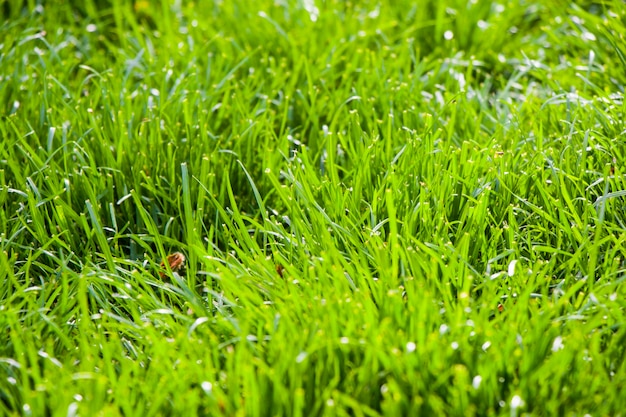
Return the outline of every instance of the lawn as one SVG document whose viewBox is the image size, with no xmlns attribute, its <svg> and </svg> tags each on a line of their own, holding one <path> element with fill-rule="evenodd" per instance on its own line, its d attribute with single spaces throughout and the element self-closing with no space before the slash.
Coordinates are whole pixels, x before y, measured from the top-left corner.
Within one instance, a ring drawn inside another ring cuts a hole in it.
<svg viewBox="0 0 626 417">
<path fill-rule="evenodd" d="M 523 416 L 619 416 L 626 408 L 626 131 L 624 93 L 626 82 L 626 5 L 620 0 L 593 1 L 365 0 L 67 1 L 10 0 L 0 3 L 0 326 L 0 416 Z"/>
</svg>

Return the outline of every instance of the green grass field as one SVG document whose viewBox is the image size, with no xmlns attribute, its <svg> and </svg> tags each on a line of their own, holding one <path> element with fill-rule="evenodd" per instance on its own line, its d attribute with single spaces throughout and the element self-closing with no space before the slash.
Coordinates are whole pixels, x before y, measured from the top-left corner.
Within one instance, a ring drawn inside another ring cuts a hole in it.
<svg viewBox="0 0 626 417">
<path fill-rule="evenodd" d="M 592 1 L 464 0 L 430 1 L 258 0 L 45 2 L 11 0 L 0 5 L 0 416 L 524 416 L 622 416 L 626 407 L 626 131 L 624 93 L 626 82 L 626 5 L 620 0 Z M 177 251 L 187 257 L 182 270 L 161 261 Z"/>
</svg>

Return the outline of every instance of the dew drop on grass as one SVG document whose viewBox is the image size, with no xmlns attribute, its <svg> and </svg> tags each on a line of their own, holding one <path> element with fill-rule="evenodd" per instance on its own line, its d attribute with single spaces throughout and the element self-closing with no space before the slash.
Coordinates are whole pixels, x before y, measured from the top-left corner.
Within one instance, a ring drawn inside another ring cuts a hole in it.
<svg viewBox="0 0 626 417">
<path fill-rule="evenodd" d="M 480 386 L 482 381 L 482 377 L 480 375 L 476 375 L 473 379 L 472 381 L 472 385 L 474 389 L 478 389 Z"/>
<path fill-rule="evenodd" d="M 68 407 L 67 414 L 65 414 L 69 417 L 73 417 L 78 415 L 78 409 L 79 407 L 77 403 L 73 402 L 71 403 L 70 403 Z"/>
<path fill-rule="evenodd" d="M 554 341 L 552 345 L 552 352 L 556 352 L 563 349 L 564 347 L 563 340 L 561 336 L 557 336 Z"/>
<path fill-rule="evenodd" d="M 439 331 L 440 335 L 443 335 L 447 333 L 449 329 L 449 326 L 446 324 L 441 324 Z"/>
<path fill-rule="evenodd" d="M 212 383 L 207 381 L 205 381 L 201 383 L 201 386 L 203 390 L 206 394 L 211 394 L 212 392 Z"/>
<path fill-rule="evenodd" d="M 507 272 L 509 276 L 510 277 L 511 277 L 515 274 L 515 270 L 517 262 L 517 260 L 513 260 L 509 263 Z"/>
<path fill-rule="evenodd" d="M 452 40 L 454 36 L 454 33 L 451 31 L 449 30 L 444 33 L 444 39 L 448 40 Z"/>
<path fill-rule="evenodd" d="M 585 31 L 581 34 L 581 38 L 586 41 L 595 41 L 596 39 L 595 35 L 593 33 Z"/>
<path fill-rule="evenodd" d="M 310 20 L 313 22 L 317 21 L 317 20 L 319 16 L 319 10 L 316 6 L 314 0 L 305 0 L 303 1 L 305 10 L 309 13 Z"/>
<path fill-rule="evenodd" d="M 298 363 L 302 363 L 306 358 L 309 355 L 305 352 L 300 352 L 296 358 L 296 362 Z"/>
<path fill-rule="evenodd" d="M 522 399 L 519 395 L 515 395 L 511 400 L 511 404 L 510 404 L 512 409 L 517 409 L 523 406 L 524 405 L 524 401 Z"/>
<path fill-rule="evenodd" d="M 459 347 L 459 346 L 458 342 L 454 341 L 451 343 L 451 347 L 453 350 L 457 350 Z"/>
<path fill-rule="evenodd" d="M 491 345 L 491 343 L 492 342 L 488 341 L 484 343 L 481 348 L 482 348 L 483 351 L 487 351 Z"/>
<path fill-rule="evenodd" d="M 415 351 L 416 349 L 416 344 L 413 342 L 408 342 L 406 346 L 406 349 L 408 353 L 411 353 Z"/>
</svg>

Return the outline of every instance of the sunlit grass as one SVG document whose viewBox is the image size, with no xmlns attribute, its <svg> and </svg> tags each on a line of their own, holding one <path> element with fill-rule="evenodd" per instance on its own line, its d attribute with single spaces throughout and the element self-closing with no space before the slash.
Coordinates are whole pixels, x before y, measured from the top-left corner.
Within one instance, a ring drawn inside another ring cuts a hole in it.
<svg viewBox="0 0 626 417">
<path fill-rule="evenodd" d="M 626 83 L 626 9 L 622 2 L 470 2 L 223 1 L 206 3 L 109 1 L 104 3 L 3 5 L 0 40 L 0 322 L 5 338 L 0 347 L 0 415 L 354 415 L 617 415 L 626 405 L 621 388 L 626 382 L 625 275 L 624 87 Z M 184 271 L 161 262 L 174 252 L 185 254 Z"/>
</svg>

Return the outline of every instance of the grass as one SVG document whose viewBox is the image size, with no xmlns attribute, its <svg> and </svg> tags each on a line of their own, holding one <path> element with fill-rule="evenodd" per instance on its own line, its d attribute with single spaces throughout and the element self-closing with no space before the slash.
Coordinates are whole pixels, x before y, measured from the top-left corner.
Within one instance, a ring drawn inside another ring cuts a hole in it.
<svg viewBox="0 0 626 417">
<path fill-rule="evenodd" d="M 4 337 L 0 347 L 0 415 L 65 416 L 243 415 L 344 416 L 415 415 L 620 415 L 625 407 L 626 352 L 624 112 L 626 8 L 620 0 L 568 2 L 555 1 L 306 1 L 126 2 L 118 0 L 38 4 L 35 0 L 3 3 L 0 36 L 0 324 Z M 176 251 L 186 255 L 186 271 L 174 271 L 160 261 Z"/>
</svg>

